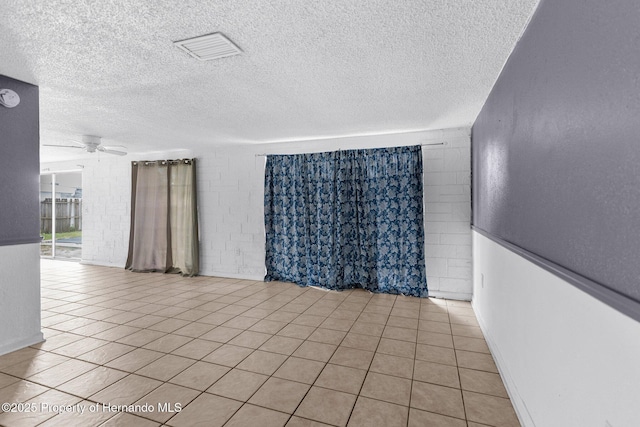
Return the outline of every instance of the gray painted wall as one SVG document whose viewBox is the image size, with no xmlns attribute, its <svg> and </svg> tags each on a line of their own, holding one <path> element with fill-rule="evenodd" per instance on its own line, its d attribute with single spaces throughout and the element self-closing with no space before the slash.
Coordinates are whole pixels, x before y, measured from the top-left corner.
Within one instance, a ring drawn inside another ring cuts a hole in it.
<svg viewBox="0 0 640 427">
<path fill-rule="evenodd" d="M 550 270 L 573 277 L 572 281 L 614 306 L 617 299 L 640 314 L 640 144 L 640 3 L 632 0 L 601 1 L 595 0 L 543 0 L 504 69 L 474 125 L 472 133 L 473 167 L 473 222 L 475 228 L 494 239 L 507 242 L 529 254 Z"/>
<path fill-rule="evenodd" d="M 33 85 L 0 75 L 0 89 L 11 89 L 20 96 L 21 103 L 12 109 L 0 105 L 0 181 L 2 187 L 0 206 L 0 246 L 39 242 L 39 98 L 38 87 Z"/>
</svg>

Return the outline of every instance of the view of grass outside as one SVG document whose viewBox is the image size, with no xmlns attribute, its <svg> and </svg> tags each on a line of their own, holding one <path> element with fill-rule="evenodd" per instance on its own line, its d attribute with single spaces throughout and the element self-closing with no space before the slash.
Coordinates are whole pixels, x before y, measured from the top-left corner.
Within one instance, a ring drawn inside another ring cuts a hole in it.
<svg viewBox="0 0 640 427">
<path fill-rule="evenodd" d="M 56 239 L 65 239 L 70 238 L 81 237 L 82 235 L 82 231 L 71 231 L 69 232 L 64 232 L 56 233 Z M 41 234 L 43 236 L 43 240 L 51 240 L 52 238 L 52 234 L 50 233 L 45 233 Z"/>
</svg>

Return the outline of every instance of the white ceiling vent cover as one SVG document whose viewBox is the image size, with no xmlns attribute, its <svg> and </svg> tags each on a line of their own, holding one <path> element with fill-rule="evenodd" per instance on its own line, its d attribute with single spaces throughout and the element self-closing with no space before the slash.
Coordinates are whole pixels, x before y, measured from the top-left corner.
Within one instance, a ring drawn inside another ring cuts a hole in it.
<svg viewBox="0 0 640 427">
<path fill-rule="evenodd" d="M 202 61 L 206 61 L 242 54 L 242 51 L 230 40 L 220 33 L 214 33 L 207 35 L 201 36 L 185 40 L 174 42 L 174 45 L 186 52 L 191 56 Z"/>
</svg>

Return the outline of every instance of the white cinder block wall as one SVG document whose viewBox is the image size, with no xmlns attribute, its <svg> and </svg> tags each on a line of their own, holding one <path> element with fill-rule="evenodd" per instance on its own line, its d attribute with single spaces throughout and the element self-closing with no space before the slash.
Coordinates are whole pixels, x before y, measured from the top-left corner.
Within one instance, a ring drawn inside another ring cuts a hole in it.
<svg viewBox="0 0 640 427">
<path fill-rule="evenodd" d="M 470 146 L 469 129 L 444 130 L 267 144 L 237 145 L 180 153 L 155 153 L 123 157 L 107 157 L 103 155 L 98 159 L 42 165 L 51 170 L 74 169 L 73 164 L 84 164 L 83 181 L 84 212 L 83 225 L 83 262 L 124 267 L 128 248 L 130 212 L 130 164 L 131 160 L 191 157 L 198 158 L 198 185 L 201 249 L 201 274 L 207 275 L 261 280 L 265 275 L 264 256 L 263 190 L 265 157 L 256 154 L 287 154 L 348 149 L 411 145 L 446 141 L 448 145 L 423 147 L 425 210 L 425 248 L 428 285 L 432 296 L 471 300 L 472 291 L 471 272 L 470 190 Z"/>
</svg>

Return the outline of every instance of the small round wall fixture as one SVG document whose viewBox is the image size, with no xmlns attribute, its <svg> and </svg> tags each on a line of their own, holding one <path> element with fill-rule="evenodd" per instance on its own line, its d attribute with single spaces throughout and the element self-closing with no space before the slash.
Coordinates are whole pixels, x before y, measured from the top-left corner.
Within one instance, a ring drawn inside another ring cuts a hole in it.
<svg viewBox="0 0 640 427">
<path fill-rule="evenodd" d="M 0 104 L 8 108 L 13 108 L 17 106 L 20 102 L 20 98 L 18 94 L 14 91 L 9 89 L 0 89 Z"/>
</svg>

